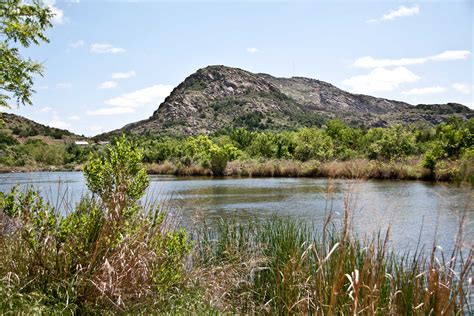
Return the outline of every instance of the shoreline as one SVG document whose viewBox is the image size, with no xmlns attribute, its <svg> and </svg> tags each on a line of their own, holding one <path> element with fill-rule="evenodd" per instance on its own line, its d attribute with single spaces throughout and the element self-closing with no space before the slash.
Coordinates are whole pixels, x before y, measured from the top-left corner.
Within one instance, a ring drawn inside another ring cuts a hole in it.
<svg viewBox="0 0 474 316">
<path fill-rule="evenodd" d="M 185 165 L 169 161 L 158 164 L 145 164 L 149 175 L 171 175 L 179 177 L 210 177 L 267 178 L 324 178 L 347 179 L 401 180 L 437 182 L 456 182 L 473 183 L 474 168 L 471 164 L 463 165 L 461 161 L 444 161 L 435 171 L 434 175 L 426 168 L 421 167 L 419 159 L 409 159 L 401 161 L 387 161 L 359 159 L 344 161 L 330 161 L 326 162 L 314 161 L 303 162 L 288 160 L 242 161 L 237 160 L 229 162 L 223 174 L 219 176 L 213 176 L 211 170 L 200 165 L 194 164 Z M 82 164 L 73 166 L 38 166 L 20 167 L 0 166 L 0 173 L 57 172 L 82 172 Z"/>
</svg>

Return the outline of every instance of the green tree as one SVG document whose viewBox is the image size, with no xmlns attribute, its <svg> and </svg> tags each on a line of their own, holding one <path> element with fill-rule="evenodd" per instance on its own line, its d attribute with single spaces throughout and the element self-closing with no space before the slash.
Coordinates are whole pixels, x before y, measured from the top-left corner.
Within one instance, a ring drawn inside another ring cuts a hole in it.
<svg viewBox="0 0 474 316">
<path fill-rule="evenodd" d="M 311 159 L 326 160 L 333 157 L 334 151 L 334 146 L 331 137 L 325 134 L 322 130 L 314 128 L 303 128 L 297 132 L 296 139 L 295 158 L 299 160 L 304 161 Z"/>
<path fill-rule="evenodd" d="M 42 65 L 36 62 L 21 56 L 19 49 L 21 46 L 28 47 L 32 44 L 38 45 L 41 41 L 45 42 L 49 42 L 48 38 L 44 35 L 45 30 L 52 26 L 51 20 L 53 16 L 51 10 L 40 2 L 35 0 L 29 3 L 19 0 L 0 0 L 0 7 L 0 106 L 9 107 L 8 101 L 12 98 L 16 100 L 17 105 L 31 104 L 31 97 L 34 92 L 33 87 L 33 76 L 37 74 L 42 75 Z"/>
<path fill-rule="evenodd" d="M 84 168 L 88 188 L 95 194 L 97 194 L 107 206 L 109 210 L 113 210 L 117 213 L 121 213 L 126 205 L 132 205 L 140 199 L 149 185 L 149 179 L 146 170 L 142 165 L 143 156 L 142 151 L 137 149 L 137 145 L 123 136 L 115 140 L 115 144 L 106 148 L 104 153 L 97 153 L 92 155 Z"/>
<path fill-rule="evenodd" d="M 277 150 L 277 147 L 274 140 L 274 136 L 269 133 L 257 133 L 253 139 L 249 147 L 248 146 L 248 151 L 251 156 L 270 158 L 274 157 Z"/>
</svg>

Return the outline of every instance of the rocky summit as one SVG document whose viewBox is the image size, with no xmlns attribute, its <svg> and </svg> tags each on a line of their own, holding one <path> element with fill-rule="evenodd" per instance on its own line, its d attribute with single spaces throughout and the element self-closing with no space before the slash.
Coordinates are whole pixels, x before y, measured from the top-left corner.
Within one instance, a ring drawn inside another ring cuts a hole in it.
<svg viewBox="0 0 474 316">
<path fill-rule="evenodd" d="M 327 119 L 338 118 L 352 125 L 372 127 L 377 126 L 383 127 L 398 123 L 436 124 L 446 120 L 452 116 L 458 116 L 465 119 L 474 117 L 474 112 L 465 106 L 456 103 L 411 105 L 407 103 L 347 92 L 325 82 L 303 77 L 279 78 L 266 74 L 256 74 L 241 69 L 222 66 L 209 66 L 199 70 L 185 79 L 172 92 L 148 119 L 127 125 L 121 129 L 112 132 L 111 134 L 124 133 L 180 136 L 185 135 L 208 134 L 227 128 L 235 128 L 242 127 L 259 130 L 281 130 L 322 124 Z"/>
</svg>

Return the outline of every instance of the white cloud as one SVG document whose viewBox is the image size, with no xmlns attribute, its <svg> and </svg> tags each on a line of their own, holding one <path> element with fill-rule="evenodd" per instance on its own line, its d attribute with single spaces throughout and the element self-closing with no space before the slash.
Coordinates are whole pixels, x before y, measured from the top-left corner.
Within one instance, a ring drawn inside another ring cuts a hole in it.
<svg viewBox="0 0 474 316">
<path fill-rule="evenodd" d="M 35 89 L 37 90 L 46 90 L 50 87 L 46 86 L 40 86 Z"/>
<path fill-rule="evenodd" d="M 75 42 L 74 42 L 68 45 L 72 48 L 77 48 L 81 47 L 85 45 L 85 41 L 83 40 L 79 40 Z"/>
<path fill-rule="evenodd" d="M 111 54 L 122 53 L 126 51 L 126 50 L 122 48 L 114 47 L 113 45 L 104 43 L 92 43 L 90 47 L 90 52 L 100 54 Z"/>
<path fill-rule="evenodd" d="M 402 94 L 407 95 L 420 95 L 433 94 L 446 92 L 447 89 L 445 87 L 437 86 L 433 86 L 435 87 L 430 87 L 416 88 L 408 90 L 402 92 Z"/>
<path fill-rule="evenodd" d="M 132 113 L 136 111 L 132 108 L 128 107 L 112 107 L 108 108 L 98 108 L 100 109 L 90 111 L 86 111 L 86 115 L 93 116 L 100 116 L 117 115 L 121 114 Z"/>
<path fill-rule="evenodd" d="M 62 82 L 55 85 L 57 86 L 55 87 L 63 89 L 71 88 L 72 86 L 72 84 L 67 82 Z"/>
<path fill-rule="evenodd" d="M 117 107 L 123 107 L 134 108 L 146 105 L 154 104 L 157 105 L 162 101 L 169 95 L 173 88 L 172 86 L 159 84 L 153 86 L 138 90 L 130 93 L 122 94 L 121 96 L 107 100 L 106 99 L 105 104 L 110 106 Z"/>
<path fill-rule="evenodd" d="M 465 94 L 469 94 L 471 91 L 471 90 L 468 84 L 458 83 L 453 83 L 452 86 L 455 90 L 461 93 Z"/>
<path fill-rule="evenodd" d="M 343 84 L 349 87 L 352 92 L 359 93 L 369 93 L 383 91 L 392 91 L 398 88 L 401 84 L 408 83 L 412 83 L 417 81 L 421 78 L 404 67 L 398 67 L 392 70 L 383 68 L 375 68 L 368 74 L 355 76 L 342 81 Z"/>
<path fill-rule="evenodd" d="M 159 84 L 132 92 L 123 94 L 115 98 L 109 99 L 104 102 L 108 107 L 101 108 L 96 110 L 87 111 L 86 114 L 90 116 L 94 116 L 117 115 L 135 112 L 135 109 L 142 106 L 151 105 L 157 105 L 163 101 L 165 97 L 169 95 L 173 88 L 172 86 Z"/>
<path fill-rule="evenodd" d="M 68 123 L 61 120 L 58 116 L 54 116 L 52 122 L 51 120 L 48 124 L 49 126 L 61 129 L 66 129 L 70 127 L 71 125 Z"/>
<path fill-rule="evenodd" d="M 437 55 L 433 56 L 429 59 L 439 61 L 446 61 L 464 59 L 468 58 L 468 57 L 471 53 L 470 51 L 464 50 L 449 50 L 451 51 L 446 51 Z"/>
<path fill-rule="evenodd" d="M 423 64 L 429 61 L 444 61 L 466 59 L 472 52 L 465 50 L 449 50 L 439 54 L 431 56 L 415 58 L 386 59 L 376 59 L 370 56 L 367 56 L 359 58 L 354 62 L 353 66 L 359 68 L 371 68 L 395 66 L 405 66 L 419 64 Z"/>
<path fill-rule="evenodd" d="M 52 110 L 52 108 L 50 107 L 44 107 L 40 109 L 40 112 L 45 113 L 51 112 Z"/>
<path fill-rule="evenodd" d="M 254 47 L 248 47 L 250 48 L 246 48 L 246 50 L 247 52 L 252 54 L 254 53 L 258 53 L 259 51 L 259 49 Z"/>
<path fill-rule="evenodd" d="M 420 9 L 418 5 L 417 5 L 410 7 L 400 6 L 396 9 L 388 12 L 382 15 L 383 16 L 377 19 L 375 18 L 370 19 L 365 22 L 369 23 L 373 23 L 379 21 L 388 21 L 393 20 L 397 18 L 405 17 L 409 16 L 416 15 L 420 12 Z"/>
<path fill-rule="evenodd" d="M 53 15 L 53 20 L 52 18 L 53 23 L 58 24 L 63 24 L 65 20 L 65 18 L 63 10 L 62 10 L 56 6 L 56 1 L 54 0 L 45 0 L 44 2 L 51 11 Z"/>
<path fill-rule="evenodd" d="M 115 81 L 106 81 L 101 83 L 100 83 L 98 87 L 96 88 L 101 89 L 111 89 L 117 87 L 118 83 Z"/>
<path fill-rule="evenodd" d="M 73 116 L 69 116 L 68 119 L 74 121 L 78 121 L 80 120 L 80 116 L 76 115 L 71 115 Z"/>
<path fill-rule="evenodd" d="M 132 71 L 124 72 L 117 72 L 112 74 L 112 79 L 127 79 L 135 76 L 136 74 L 134 70 L 130 70 Z"/>
</svg>

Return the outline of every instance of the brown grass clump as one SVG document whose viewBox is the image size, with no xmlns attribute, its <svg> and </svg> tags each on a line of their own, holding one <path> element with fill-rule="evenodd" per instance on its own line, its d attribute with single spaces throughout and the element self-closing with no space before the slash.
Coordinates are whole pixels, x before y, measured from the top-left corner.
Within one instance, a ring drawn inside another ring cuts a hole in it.
<svg viewBox="0 0 474 316">
<path fill-rule="evenodd" d="M 224 172 L 224 176 L 251 177 L 317 177 L 359 179 L 387 179 L 410 180 L 434 180 L 429 170 L 421 166 L 420 158 L 413 157 L 399 160 L 386 161 L 370 160 L 361 158 L 344 161 L 329 161 L 325 162 L 311 161 L 301 162 L 293 160 L 273 160 L 257 161 L 253 160 L 241 161 L 237 160 L 229 162 Z M 434 179 L 438 181 L 453 181 L 468 182 L 474 179 L 473 165 L 471 161 L 441 161 L 436 168 Z M 161 164 L 148 164 L 148 173 L 153 174 L 163 174 L 183 176 L 211 176 L 212 172 L 207 168 L 197 164 L 183 165 L 167 161 Z"/>
<path fill-rule="evenodd" d="M 172 163 L 168 161 L 165 162 L 161 164 L 148 164 L 147 166 L 147 170 L 149 174 L 156 174 L 169 175 L 174 174 L 176 173 L 177 167 Z"/>
</svg>

